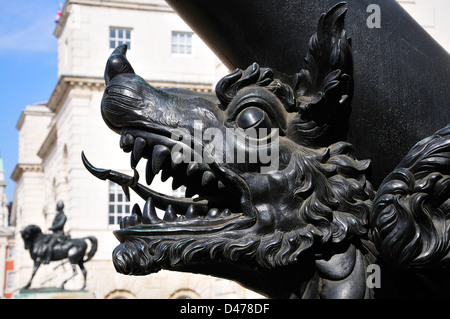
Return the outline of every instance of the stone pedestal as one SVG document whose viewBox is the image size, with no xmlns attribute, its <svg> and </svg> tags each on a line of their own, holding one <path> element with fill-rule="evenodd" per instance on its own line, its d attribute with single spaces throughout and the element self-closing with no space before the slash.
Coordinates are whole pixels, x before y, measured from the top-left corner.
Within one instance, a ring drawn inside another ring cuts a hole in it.
<svg viewBox="0 0 450 319">
<path fill-rule="evenodd" d="M 48 287 L 50 288 L 42 288 L 21 290 L 20 293 L 13 296 L 14 299 L 95 299 L 94 293 L 89 291 L 83 290 L 66 290 L 58 288 Z"/>
</svg>

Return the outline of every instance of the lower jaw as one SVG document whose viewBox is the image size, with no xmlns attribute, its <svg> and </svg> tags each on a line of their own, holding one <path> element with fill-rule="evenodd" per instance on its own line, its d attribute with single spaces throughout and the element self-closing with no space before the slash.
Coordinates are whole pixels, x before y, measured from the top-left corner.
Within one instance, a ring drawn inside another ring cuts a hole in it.
<svg viewBox="0 0 450 319">
<path fill-rule="evenodd" d="M 140 276 L 147 276 L 162 270 L 185 272 L 208 275 L 235 281 L 248 288 L 263 293 L 265 286 L 270 287 L 266 275 L 272 270 L 261 269 L 247 252 L 253 251 L 258 242 L 246 240 L 239 243 L 222 240 L 223 245 L 220 245 L 220 239 L 205 235 L 201 240 L 187 236 L 182 240 L 175 237 L 165 238 L 132 236 L 117 246 L 113 252 L 113 263 L 117 272 L 125 275 Z M 242 238 L 249 232 L 244 229 L 241 233 Z"/>
<path fill-rule="evenodd" d="M 236 249 L 238 253 L 248 245 L 254 248 L 256 242 L 246 239 L 247 229 L 233 230 L 225 227 L 221 230 L 215 228 L 215 232 L 206 229 L 203 233 L 197 229 L 191 233 L 185 229 L 168 228 L 159 230 L 125 229 L 115 232 L 116 237 L 120 239 L 120 244 L 113 250 L 113 264 L 118 272 L 127 275 L 148 275 L 163 269 L 175 271 L 186 271 L 190 268 L 205 268 L 210 270 L 201 273 L 213 275 L 210 269 L 208 265 L 223 265 L 223 254 L 230 254 L 226 259 L 232 261 L 235 255 L 229 251 Z M 240 243 L 236 243 L 236 238 L 245 239 Z"/>
<path fill-rule="evenodd" d="M 192 238 L 196 236 L 220 234 L 227 234 L 232 237 L 234 232 L 251 228 L 255 223 L 255 218 L 247 217 L 241 214 L 237 214 L 233 216 L 225 219 L 217 220 L 198 220 L 179 222 L 162 222 L 158 224 L 140 225 L 134 227 L 126 228 L 114 231 L 115 237 L 121 242 L 125 241 L 130 238 L 137 237 L 157 238 L 168 237 L 187 237 Z"/>
</svg>

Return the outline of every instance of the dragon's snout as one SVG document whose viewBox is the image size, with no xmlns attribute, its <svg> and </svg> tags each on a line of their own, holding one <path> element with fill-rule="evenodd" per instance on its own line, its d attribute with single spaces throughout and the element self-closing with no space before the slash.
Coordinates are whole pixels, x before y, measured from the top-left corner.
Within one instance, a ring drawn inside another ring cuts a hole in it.
<svg viewBox="0 0 450 319">
<path fill-rule="evenodd" d="M 117 132 L 126 124 L 129 119 L 136 117 L 136 111 L 139 107 L 142 98 L 139 92 L 138 88 L 133 89 L 126 82 L 133 83 L 133 81 L 128 81 L 125 79 L 136 77 L 135 72 L 126 57 L 127 46 L 124 44 L 119 46 L 113 51 L 108 60 L 106 66 L 104 76 L 106 87 L 101 105 L 101 110 L 102 116 L 107 125 L 113 130 Z"/>
<path fill-rule="evenodd" d="M 133 68 L 126 57 L 127 46 L 124 44 L 117 47 L 110 56 L 106 65 L 104 76 L 106 86 L 101 105 L 101 113 L 104 120 L 109 127 L 118 134 L 122 128 L 146 122 L 148 119 L 146 115 L 157 103 L 158 90 L 154 88 L 134 72 Z"/>
<path fill-rule="evenodd" d="M 126 57 L 127 46 L 126 44 L 122 44 L 115 49 L 110 56 L 107 62 L 104 75 L 105 83 L 107 84 L 116 76 L 120 74 L 124 74 L 128 73 L 135 74 L 134 70 L 129 62 Z"/>
<path fill-rule="evenodd" d="M 193 127 L 193 121 L 201 120 L 205 127 L 218 127 L 223 120 L 223 113 L 217 108 L 218 102 L 214 94 L 205 94 L 200 96 L 193 91 L 181 89 L 174 90 L 156 89 L 140 76 L 135 73 L 126 56 L 127 46 L 122 44 L 114 50 L 107 61 L 104 77 L 106 85 L 101 105 L 101 114 L 108 127 L 120 135 L 124 128 L 135 128 L 166 133 L 179 127 Z"/>
</svg>

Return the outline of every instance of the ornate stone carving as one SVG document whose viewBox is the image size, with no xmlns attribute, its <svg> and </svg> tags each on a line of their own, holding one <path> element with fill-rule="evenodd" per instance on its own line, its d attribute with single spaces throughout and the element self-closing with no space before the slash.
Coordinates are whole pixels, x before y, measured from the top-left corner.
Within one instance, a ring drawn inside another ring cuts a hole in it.
<svg viewBox="0 0 450 319">
<path fill-rule="evenodd" d="M 102 115 L 109 128 L 121 135 L 121 148 L 130 154 L 134 176 L 94 167 L 82 153 L 83 164 L 96 177 L 118 183 L 128 195 L 130 188 L 146 201 L 144 207 L 134 206 L 131 215 L 121 219 L 121 229 L 114 233 L 121 243 L 113 252 L 113 261 L 117 271 L 131 275 L 147 275 L 163 269 L 201 273 L 232 279 L 266 296 L 280 298 L 367 298 L 442 293 L 442 276 L 446 277 L 445 266 L 450 248 L 448 236 L 450 128 L 445 128 L 414 146 L 376 191 L 367 176 L 370 171 L 370 159 L 357 159 L 352 144 L 345 142 L 354 91 L 354 72 L 352 46 L 344 26 L 347 4 L 340 2 L 320 17 L 316 32 L 309 41 L 305 67 L 287 81 L 278 79 L 274 70 L 254 63 L 244 70 L 237 69 L 219 81 L 214 95 L 179 89 L 156 89 L 137 76 L 126 57 L 126 46 L 119 46 L 109 58 L 105 73 L 106 87 L 101 107 Z M 163 180 L 173 176 L 173 188 L 186 185 L 186 198 L 177 198 L 159 193 L 141 184 L 135 165 L 144 158 L 147 162 L 146 183 L 150 185 L 155 175 L 161 171 Z M 368 285 L 369 269 L 380 270 L 381 284 Z M 163 220 L 156 215 L 155 207 L 166 211 Z"/>
</svg>

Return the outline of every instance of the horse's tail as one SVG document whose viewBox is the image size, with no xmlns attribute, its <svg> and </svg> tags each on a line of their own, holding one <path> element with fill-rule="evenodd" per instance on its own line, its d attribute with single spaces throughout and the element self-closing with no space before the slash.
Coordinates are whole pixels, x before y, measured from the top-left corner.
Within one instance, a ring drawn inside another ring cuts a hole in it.
<svg viewBox="0 0 450 319">
<path fill-rule="evenodd" d="M 90 236 L 84 238 L 86 241 L 86 239 L 90 241 L 91 243 L 91 248 L 89 252 L 87 253 L 86 257 L 87 258 L 83 261 L 86 262 L 90 260 L 91 260 L 95 253 L 96 253 L 98 245 L 98 241 L 97 241 L 96 237 Z"/>
</svg>

